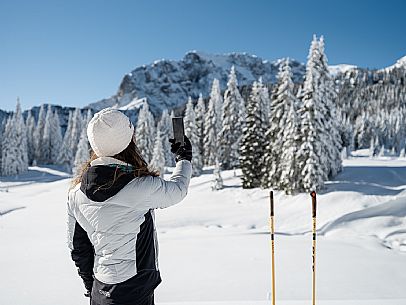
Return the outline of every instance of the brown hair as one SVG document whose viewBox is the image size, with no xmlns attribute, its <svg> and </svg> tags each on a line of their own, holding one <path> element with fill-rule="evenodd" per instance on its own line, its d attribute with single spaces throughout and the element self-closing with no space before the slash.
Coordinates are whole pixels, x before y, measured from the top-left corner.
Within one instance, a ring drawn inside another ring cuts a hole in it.
<svg viewBox="0 0 406 305">
<path fill-rule="evenodd" d="M 148 176 L 152 176 L 156 177 L 160 175 L 159 171 L 154 169 L 150 169 L 147 163 L 141 155 L 138 148 L 132 139 L 127 148 L 112 157 L 119 160 L 125 162 L 133 168 L 129 167 L 131 169 L 130 173 L 135 177 Z M 78 171 L 77 174 L 73 179 L 71 184 L 71 188 L 73 188 L 80 183 L 84 174 L 89 168 L 92 161 L 99 157 L 91 150 L 90 159 L 84 163 Z M 125 174 L 125 172 L 119 170 L 119 166 L 117 166 L 113 181 L 112 182 L 109 187 L 113 185 L 117 178 Z"/>
</svg>

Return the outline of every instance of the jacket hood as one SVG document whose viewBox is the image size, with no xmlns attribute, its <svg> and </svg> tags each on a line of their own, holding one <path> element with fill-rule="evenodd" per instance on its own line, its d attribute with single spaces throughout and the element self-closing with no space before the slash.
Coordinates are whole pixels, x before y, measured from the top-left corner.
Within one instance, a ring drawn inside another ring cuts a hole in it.
<svg viewBox="0 0 406 305">
<path fill-rule="evenodd" d="M 84 173 L 82 177 L 80 189 L 90 200 L 100 202 L 106 201 L 106 200 L 115 195 L 131 181 L 135 178 L 133 174 L 125 171 L 131 166 L 119 160 L 109 157 L 101 157 L 91 162 L 91 167 Z"/>
</svg>

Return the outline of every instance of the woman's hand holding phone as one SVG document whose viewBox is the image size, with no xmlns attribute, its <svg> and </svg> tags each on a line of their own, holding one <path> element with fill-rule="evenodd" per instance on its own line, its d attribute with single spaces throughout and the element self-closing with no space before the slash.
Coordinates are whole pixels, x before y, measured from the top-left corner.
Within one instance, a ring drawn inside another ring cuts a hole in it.
<svg viewBox="0 0 406 305">
<path fill-rule="evenodd" d="M 192 160 L 192 146 L 190 140 L 186 137 L 188 136 L 184 135 L 184 145 L 180 145 L 182 144 L 174 139 L 168 139 L 171 144 L 171 152 L 175 154 L 175 158 L 176 162 L 180 161 L 181 160 L 187 160 L 191 162 Z"/>
</svg>

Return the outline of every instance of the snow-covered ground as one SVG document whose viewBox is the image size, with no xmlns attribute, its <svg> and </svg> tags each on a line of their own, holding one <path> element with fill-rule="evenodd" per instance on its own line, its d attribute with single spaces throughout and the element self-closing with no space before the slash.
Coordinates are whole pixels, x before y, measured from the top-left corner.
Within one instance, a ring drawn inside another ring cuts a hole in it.
<svg viewBox="0 0 406 305">
<path fill-rule="evenodd" d="M 156 291 L 156 303 L 168 305 L 256 305 L 271 304 L 267 299 L 270 288 L 270 259 L 268 225 L 269 190 L 256 189 L 244 190 L 240 187 L 240 172 L 223 171 L 225 189 L 216 192 L 210 191 L 211 169 L 207 168 L 204 175 L 192 179 L 188 197 L 176 206 L 156 212 L 160 243 L 160 266 L 163 282 Z M 333 305 L 406 305 L 406 160 L 391 158 L 369 159 L 361 152 L 355 157 L 344 162 L 344 171 L 318 195 L 317 284 L 318 304 Z M 32 167 L 28 173 L 16 178 L 0 178 L 0 304 L 30 304 L 35 305 L 58 304 L 89 304 L 83 296 L 83 288 L 66 246 L 65 207 L 69 180 L 66 174 L 55 169 Z M 309 304 L 311 296 L 311 200 L 308 194 L 289 196 L 276 191 L 275 195 L 277 304 L 286 305 Z"/>
</svg>

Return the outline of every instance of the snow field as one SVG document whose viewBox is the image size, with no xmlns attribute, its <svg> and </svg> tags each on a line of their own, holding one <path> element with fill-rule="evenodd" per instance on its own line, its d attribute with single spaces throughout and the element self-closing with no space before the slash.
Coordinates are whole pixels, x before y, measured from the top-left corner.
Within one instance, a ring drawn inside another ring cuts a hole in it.
<svg viewBox="0 0 406 305">
<path fill-rule="evenodd" d="M 255 305 L 270 304 L 267 298 L 271 286 L 268 223 L 269 205 L 268 190 L 257 189 L 243 190 L 240 186 L 240 171 L 235 178 L 232 171 L 222 172 L 225 188 L 216 192 L 210 191 L 211 168 L 205 168 L 202 176 L 192 179 L 188 195 L 182 203 L 167 209 L 157 211 L 157 224 L 160 243 L 160 267 L 164 281 L 156 290 L 157 304 L 226 305 Z M 406 161 L 394 159 L 370 159 L 361 156 L 344 161 L 345 170 L 318 195 L 318 230 L 316 272 L 318 304 L 334 305 L 338 304 L 406 305 L 406 291 L 405 215 L 406 207 Z M 65 204 L 69 181 L 65 174 L 54 169 L 36 167 L 16 180 L 1 178 L 0 191 L 0 246 L 0 304 L 30 304 L 34 305 L 59 304 L 89 304 L 83 296 L 82 283 L 70 258 L 66 243 Z M 277 303 L 284 305 L 309 304 L 311 296 L 311 200 L 308 194 L 289 196 L 275 191 L 275 214 L 276 238 L 275 242 Z M 5 214 L 5 208 L 20 207 Z"/>
</svg>

